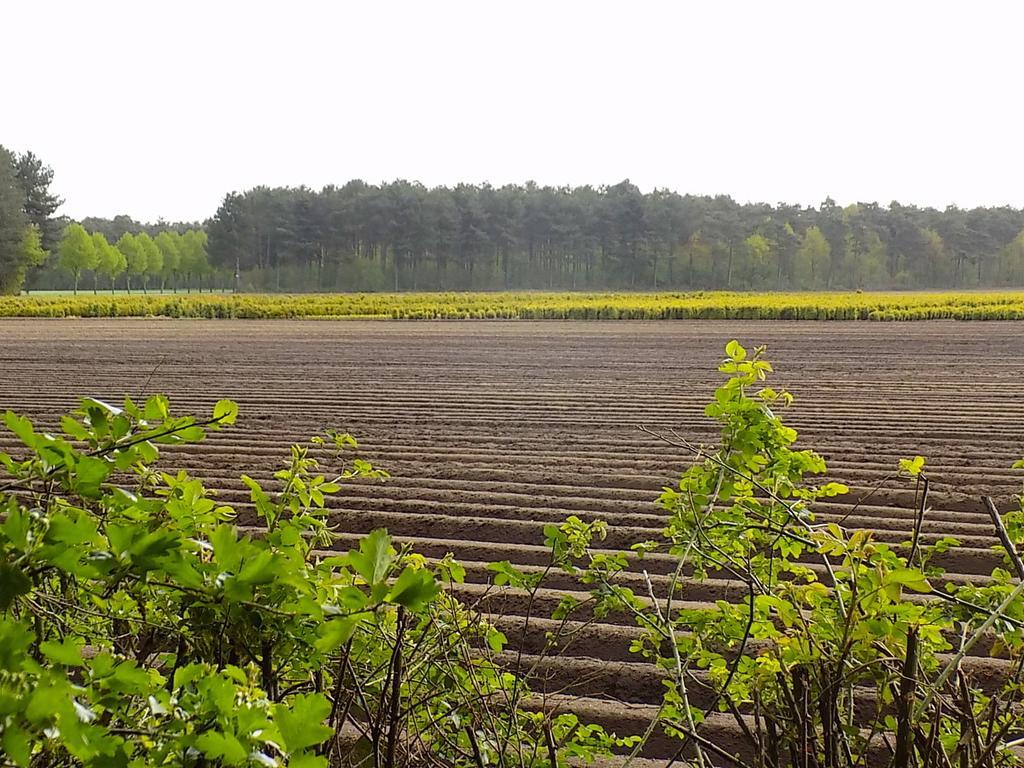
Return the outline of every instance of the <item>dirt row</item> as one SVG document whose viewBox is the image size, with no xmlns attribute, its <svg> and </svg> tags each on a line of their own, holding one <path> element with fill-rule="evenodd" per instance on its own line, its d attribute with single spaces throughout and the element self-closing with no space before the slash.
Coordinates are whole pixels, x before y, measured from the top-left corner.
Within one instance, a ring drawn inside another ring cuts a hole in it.
<svg viewBox="0 0 1024 768">
<path fill-rule="evenodd" d="M 257 525 L 237 476 L 243 472 L 269 482 L 291 445 L 332 428 L 356 434 L 362 455 L 393 475 L 381 485 L 348 484 L 330 506 L 343 549 L 372 528 L 383 526 L 430 558 L 453 552 L 468 568 L 462 596 L 488 606 L 529 661 L 539 650 L 548 626 L 541 617 L 524 629 L 522 597 L 489 591 L 486 562 L 505 559 L 532 569 L 546 564 L 542 527 L 571 515 L 609 521 L 608 548 L 657 537 L 663 520 L 654 499 L 692 460 L 688 453 L 637 430 L 639 425 L 711 445 L 717 433 L 702 411 L 721 377 L 716 368 L 727 340 L 766 345 L 777 372 L 773 385 L 790 389 L 798 399 L 786 418 L 801 434 L 800 445 L 820 451 L 830 463 L 830 478 L 848 484 L 852 493 L 819 506 L 819 518 L 869 528 L 884 542 L 906 542 L 914 525 L 913 489 L 893 476 L 899 457 L 926 455 L 934 485 L 923 533 L 926 542 L 953 534 L 964 544 L 935 560 L 957 584 L 986 576 L 1000 561 L 980 495 L 991 494 L 1007 509 L 1021 486 L 1021 474 L 1008 468 L 1024 451 L 1024 335 L 1014 323 L 918 323 L 907 325 L 793 322 L 350 322 L 137 320 L 16 320 L 0 322 L 0 409 L 12 408 L 49 426 L 82 395 L 113 401 L 165 392 L 178 412 L 204 412 L 222 396 L 240 402 L 240 423 L 197 448 L 167 449 L 167 465 L 195 472 L 239 510 L 242 524 Z M 654 711 L 661 689 L 656 671 L 627 652 L 636 630 L 622 617 L 584 625 L 559 660 L 537 660 L 537 687 L 550 694 L 574 694 L 574 707 L 624 731 L 634 728 Z M 726 578 L 687 583 L 682 599 L 697 604 L 743 593 Z M 656 588 L 665 588 L 672 563 L 655 555 L 647 564 Z M 541 606 L 554 606 L 558 590 L 575 588 L 564 578 L 542 595 Z M 1000 665 L 979 655 L 971 660 L 982 678 Z M 729 742 L 729 721 L 714 720 L 707 728 Z M 0 433 L 0 450 L 16 450 L 12 436 Z M 654 742 L 648 756 L 662 755 L 671 745 Z"/>
</svg>

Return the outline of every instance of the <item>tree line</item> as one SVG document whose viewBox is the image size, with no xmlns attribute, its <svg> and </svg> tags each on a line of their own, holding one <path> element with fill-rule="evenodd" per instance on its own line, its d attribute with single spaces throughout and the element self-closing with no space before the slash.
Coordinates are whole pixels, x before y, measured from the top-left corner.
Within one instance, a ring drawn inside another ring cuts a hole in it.
<svg viewBox="0 0 1024 768">
<path fill-rule="evenodd" d="M 728 196 L 682 195 L 664 188 L 645 193 L 627 180 L 610 186 L 469 185 L 430 188 L 403 180 L 376 185 L 357 180 L 321 189 L 260 187 L 227 195 L 213 217 L 203 223 L 141 223 L 127 216 L 88 217 L 78 222 L 94 246 L 91 257 L 81 234 L 55 213 L 62 201 L 48 191 L 53 172 L 31 153 L 16 155 L 0 147 L 0 293 L 30 288 L 76 288 L 82 276 L 91 274 L 93 287 L 199 286 L 215 284 L 242 290 L 317 291 L 564 289 L 755 290 L 1024 287 L 1024 210 L 1009 207 L 937 210 L 893 203 L 857 203 L 842 207 L 829 198 L 819 206 L 736 202 Z"/>
<path fill-rule="evenodd" d="M 258 188 L 228 195 L 207 226 L 212 264 L 240 275 L 244 287 L 268 290 L 647 289 L 762 289 L 964 288 L 986 286 L 1024 286 L 1024 211 L 1007 207 L 935 210 L 898 204 L 857 203 L 842 208 L 829 198 L 817 208 L 794 205 L 740 204 L 726 196 L 708 197 L 658 190 L 645 194 L 628 181 L 609 186 L 553 187 L 535 185 L 427 187 L 405 181 L 373 185 L 355 180 L 339 188 Z"/>
<path fill-rule="evenodd" d="M 92 290 L 124 288 L 130 293 L 134 287 L 146 292 L 152 284 L 162 289 L 201 289 L 215 270 L 210 264 L 206 248 L 206 231 L 199 225 L 158 223 L 154 225 L 141 224 L 124 215 L 113 219 L 87 218 L 80 223 L 55 214 L 63 201 L 49 190 L 54 172 L 31 152 L 19 155 L 0 146 L 0 293 L 16 293 L 25 288 L 71 288 L 77 294 L 82 276 L 92 276 Z"/>
<path fill-rule="evenodd" d="M 163 230 L 154 238 L 144 231 L 136 235 L 129 232 L 122 234 L 113 245 L 102 231 L 88 232 L 82 224 L 72 223 L 66 227 L 58 248 L 58 265 L 72 276 L 74 294 L 78 292 L 80 278 L 83 272 L 91 273 L 93 291 L 97 293 L 101 277 L 111 291 L 115 290 L 120 277 L 128 293 L 132 292 L 132 281 L 146 293 L 152 281 L 163 291 L 169 287 L 175 291 L 183 285 L 188 292 L 195 285 L 202 291 L 204 277 L 212 273 L 206 250 L 206 232 L 191 230 L 181 233 L 171 230 Z"/>
</svg>

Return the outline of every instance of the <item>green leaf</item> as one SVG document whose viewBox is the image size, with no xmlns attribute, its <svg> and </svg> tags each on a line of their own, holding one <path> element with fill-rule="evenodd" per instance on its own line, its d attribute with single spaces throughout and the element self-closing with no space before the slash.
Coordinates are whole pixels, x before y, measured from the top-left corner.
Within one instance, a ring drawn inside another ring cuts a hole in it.
<svg viewBox="0 0 1024 768">
<path fill-rule="evenodd" d="M 725 350 L 728 357 L 736 362 L 743 361 L 747 355 L 745 348 L 736 340 L 732 340 L 727 343 Z"/>
<path fill-rule="evenodd" d="M 144 418 L 149 422 L 165 422 L 169 417 L 169 404 L 167 398 L 162 395 L 153 395 L 147 399 L 143 411 Z"/>
<path fill-rule="evenodd" d="M 70 415 L 65 415 L 61 417 L 61 424 L 65 433 L 74 439 L 79 440 L 87 440 L 89 437 L 89 431 Z"/>
<path fill-rule="evenodd" d="M 239 583 L 250 585 L 266 584 L 273 581 L 280 564 L 278 559 L 272 552 L 265 550 L 260 552 L 253 558 L 245 562 L 236 578 Z"/>
<path fill-rule="evenodd" d="M 206 756 L 215 760 L 219 759 L 223 761 L 225 765 L 244 765 L 248 760 L 248 754 L 242 745 L 232 733 L 222 733 L 214 731 L 207 731 L 199 736 L 196 740 L 196 747 L 202 751 Z"/>
<path fill-rule="evenodd" d="M 206 434 L 205 430 L 201 427 L 194 425 L 180 429 L 174 433 L 178 442 L 185 443 L 195 443 L 200 442 L 204 439 Z"/>
<path fill-rule="evenodd" d="M 8 670 L 18 670 L 28 657 L 28 650 L 35 641 L 36 636 L 25 623 L 6 618 L 0 614 L 0 668 Z"/>
<path fill-rule="evenodd" d="M 825 497 L 832 497 L 840 495 L 844 495 L 849 493 L 849 488 L 844 484 L 836 482 L 830 482 L 823 485 L 819 488 L 819 493 Z"/>
<path fill-rule="evenodd" d="M 94 541 L 98 532 L 98 523 L 84 512 L 77 511 L 74 518 L 64 513 L 56 513 L 51 517 L 46 533 L 46 541 L 56 543 L 74 546 Z"/>
<path fill-rule="evenodd" d="M 235 423 L 238 415 L 238 407 L 236 403 L 227 399 L 222 399 L 215 404 L 212 418 L 219 421 L 221 425 L 231 425 Z"/>
<path fill-rule="evenodd" d="M 67 666 L 83 666 L 83 660 L 81 651 L 84 641 L 80 638 L 68 638 L 59 643 L 51 641 L 41 643 L 39 647 L 44 656 L 55 663 Z"/>
<path fill-rule="evenodd" d="M 24 445 L 30 448 L 35 448 L 37 443 L 38 437 L 34 431 L 31 421 L 25 417 L 20 416 L 9 410 L 5 412 L 5 422 L 10 431 L 14 433 Z"/>
<path fill-rule="evenodd" d="M 494 628 L 488 630 L 486 637 L 487 644 L 494 653 L 498 653 L 502 652 L 507 642 L 507 637 L 504 633 Z"/>
<path fill-rule="evenodd" d="M 931 587 L 927 579 L 923 573 L 918 570 L 910 568 L 897 568 L 887 575 L 885 581 L 888 583 L 900 584 L 914 591 L 921 592 L 931 592 Z"/>
<path fill-rule="evenodd" d="M 318 745 L 334 734 L 334 730 L 323 724 L 330 712 L 331 706 L 328 700 L 322 694 L 301 694 L 291 698 L 284 703 L 273 705 L 274 720 L 285 749 L 290 753 L 299 752 L 311 746 Z"/>
<path fill-rule="evenodd" d="M 23 507 L 15 505 L 9 508 L 6 521 L 0 527 L 10 544 L 21 551 L 25 551 L 29 545 L 29 535 L 31 527 L 31 519 L 28 513 Z"/>
<path fill-rule="evenodd" d="M 352 636 L 356 627 L 356 620 L 344 618 L 329 620 L 320 625 L 318 632 L 318 638 L 313 645 L 322 653 L 330 653 L 345 644 Z"/>
<path fill-rule="evenodd" d="M 32 586 L 32 582 L 22 570 L 8 563 L 0 563 L 0 611 L 6 611 L 18 597 L 29 592 Z"/>
<path fill-rule="evenodd" d="M 25 731 L 13 724 L 9 724 L 0 738 L 0 753 L 3 753 L 20 768 L 29 768 L 31 756 L 31 743 Z"/>
<path fill-rule="evenodd" d="M 900 459 L 898 464 L 900 470 L 907 473 L 912 477 L 919 476 L 925 464 L 925 458 L 921 456 L 916 456 L 912 459 Z"/>
<path fill-rule="evenodd" d="M 393 560 L 393 550 L 391 544 L 391 539 L 386 529 L 376 529 L 359 541 L 359 551 L 349 551 L 349 562 L 358 574 L 371 586 L 381 583 L 386 577 Z"/>
<path fill-rule="evenodd" d="M 440 587 L 430 573 L 422 569 L 417 569 L 409 566 L 404 569 L 386 597 L 387 601 L 400 605 L 414 612 L 419 611 L 433 599 L 440 591 Z"/>
<path fill-rule="evenodd" d="M 98 498 L 100 494 L 100 486 L 110 473 L 112 466 L 102 459 L 83 455 L 75 464 L 75 487 L 81 495 L 90 498 Z"/>
</svg>

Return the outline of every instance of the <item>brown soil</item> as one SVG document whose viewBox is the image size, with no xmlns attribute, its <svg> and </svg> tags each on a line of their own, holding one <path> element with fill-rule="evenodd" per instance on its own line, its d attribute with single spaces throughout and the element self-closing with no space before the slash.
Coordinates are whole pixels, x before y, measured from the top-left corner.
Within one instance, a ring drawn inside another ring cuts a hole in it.
<svg viewBox="0 0 1024 768">
<path fill-rule="evenodd" d="M 82 395 L 113 401 L 164 391 L 177 412 L 206 412 L 221 396 L 238 400 L 242 412 L 237 428 L 212 435 L 203 446 L 166 450 L 167 464 L 193 470 L 239 508 L 243 523 L 255 523 L 237 477 L 242 472 L 268 480 L 287 453 L 287 446 L 333 428 L 358 436 L 362 455 L 394 475 L 383 486 L 351 485 L 332 503 L 344 548 L 359 534 L 383 525 L 433 558 L 452 552 L 467 563 L 466 598 L 511 613 L 500 620 L 510 639 L 533 658 L 550 626 L 541 619 L 524 634 L 515 616 L 526 608 L 521 596 L 488 594 L 484 562 L 501 558 L 537 568 L 545 563 L 541 527 L 571 514 L 610 522 L 609 548 L 655 537 L 662 523 L 653 499 L 686 467 L 691 457 L 636 429 L 674 429 L 695 443 L 714 441 L 716 431 L 701 411 L 721 376 L 714 370 L 728 339 L 767 344 L 781 385 L 798 397 L 786 420 L 801 432 L 801 445 L 819 450 L 830 462 L 831 478 L 849 484 L 851 495 L 820 507 L 821 517 L 873 529 L 881 541 L 903 542 L 913 526 L 912 490 L 893 480 L 852 508 L 895 469 L 898 458 L 924 454 L 934 481 L 925 539 L 954 535 L 965 544 L 937 561 L 958 582 L 987 574 L 1000 560 L 990 548 L 996 541 L 979 496 L 990 493 L 1005 508 L 1022 481 L 1008 466 L 1024 454 L 1024 337 L 1018 323 L 946 323 L 887 324 L 694 321 L 609 323 L 415 323 L 208 321 L 7 320 L 0 322 L 0 410 L 11 408 L 49 426 Z M 562 665 L 544 660 L 537 685 L 586 695 L 577 708 L 625 731 L 652 714 L 661 689 L 655 670 L 627 652 L 636 629 L 616 618 L 581 628 Z M 740 594 L 737 583 L 711 578 L 686 588 L 685 599 L 701 602 Z M 646 564 L 657 586 L 666 583 L 669 560 L 654 557 Z M 1000 672 L 999 660 L 971 659 L 979 679 Z M 722 744 L 733 740 L 727 717 L 708 724 Z M 648 755 L 663 757 L 672 744 L 657 740 Z M 9 433 L 2 433 L 0 451 L 17 449 Z M 550 609 L 558 595 L 543 594 L 539 605 Z"/>
</svg>

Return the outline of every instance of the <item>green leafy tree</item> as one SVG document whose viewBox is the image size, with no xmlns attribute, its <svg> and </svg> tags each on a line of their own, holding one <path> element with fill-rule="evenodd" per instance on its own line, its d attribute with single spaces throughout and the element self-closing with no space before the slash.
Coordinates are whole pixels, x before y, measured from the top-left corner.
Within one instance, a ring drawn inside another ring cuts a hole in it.
<svg viewBox="0 0 1024 768">
<path fill-rule="evenodd" d="M 136 236 L 130 233 L 125 233 L 118 239 L 116 246 L 125 258 L 126 291 L 131 294 L 131 281 L 133 277 L 139 277 L 145 274 L 147 267 L 147 255 Z"/>
<path fill-rule="evenodd" d="M 148 288 L 149 279 L 153 277 L 159 277 L 163 270 L 163 254 L 151 236 L 144 232 L 135 237 L 140 249 L 145 254 L 145 268 L 142 273 L 143 287 L 144 292 L 147 292 Z"/>
<path fill-rule="evenodd" d="M 44 264 L 49 255 L 48 251 L 43 248 L 42 243 L 42 237 L 39 229 L 35 224 L 30 224 L 25 231 L 22 244 L 22 252 L 27 264 L 31 266 L 40 266 Z"/>
<path fill-rule="evenodd" d="M 26 227 L 29 222 L 23 211 L 24 196 L 16 175 L 14 163 L 15 159 L 11 153 L 0 145 L 0 293 L 17 293 L 21 288 L 26 268 L 26 258 L 23 246 Z"/>
<path fill-rule="evenodd" d="M 61 221 L 54 215 L 64 201 L 50 191 L 54 173 L 52 169 L 44 164 L 35 154 L 30 151 L 18 156 L 15 164 L 16 174 L 24 195 L 23 209 L 30 222 L 38 229 L 41 235 L 43 247 L 48 250 L 55 248 L 61 233 Z"/>
<path fill-rule="evenodd" d="M 212 271 L 207 251 L 207 236 L 205 232 L 193 230 L 189 230 L 181 237 L 181 269 L 186 275 L 189 293 L 191 289 L 192 278 L 196 278 L 201 292 L 203 277 Z"/>
<path fill-rule="evenodd" d="M 34 224 L 30 224 L 25 230 L 21 247 L 21 256 L 23 267 L 13 277 L 14 282 L 19 286 L 24 284 L 26 274 L 28 269 L 32 267 L 39 267 L 45 263 L 49 254 L 42 246 L 41 236 L 39 230 Z"/>
<path fill-rule="evenodd" d="M 772 246 L 769 240 L 763 235 L 755 232 L 744 240 L 743 247 L 745 262 L 744 269 L 749 287 L 762 290 L 768 285 L 777 271 L 771 260 L 772 252 Z"/>
<path fill-rule="evenodd" d="M 932 228 L 925 228 L 920 232 L 923 242 L 921 253 L 924 263 L 916 269 L 917 274 L 923 275 L 927 286 L 932 287 L 939 287 L 950 284 L 952 277 L 952 264 L 943 240 L 940 234 Z"/>
<path fill-rule="evenodd" d="M 111 290 L 113 293 L 115 278 L 126 270 L 126 260 L 124 255 L 108 241 L 104 234 L 100 232 L 93 232 L 92 237 L 97 255 L 97 263 L 94 269 L 94 276 L 104 275 L 108 279 Z M 96 284 L 94 280 L 94 293 Z"/>
<path fill-rule="evenodd" d="M 166 283 L 169 278 L 176 293 L 177 287 L 177 278 L 181 265 L 180 235 L 174 232 L 164 231 L 157 235 L 154 240 L 162 255 L 161 284 L 161 291 L 165 288 Z"/>
<path fill-rule="evenodd" d="M 999 262 L 999 281 L 1005 285 L 1019 287 L 1024 285 L 1024 229 L 1001 251 Z"/>
<path fill-rule="evenodd" d="M 797 250 L 794 261 L 794 278 L 798 288 L 818 288 L 824 286 L 829 273 L 831 246 L 818 227 L 812 226 L 807 229 Z"/>
<path fill-rule="evenodd" d="M 80 224 L 72 223 L 66 227 L 59 245 L 59 264 L 73 275 L 73 292 L 77 295 L 80 277 L 82 272 L 94 269 L 97 263 L 98 256 L 92 238 Z"/>
</svg>

